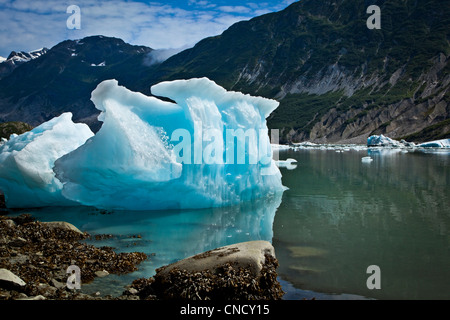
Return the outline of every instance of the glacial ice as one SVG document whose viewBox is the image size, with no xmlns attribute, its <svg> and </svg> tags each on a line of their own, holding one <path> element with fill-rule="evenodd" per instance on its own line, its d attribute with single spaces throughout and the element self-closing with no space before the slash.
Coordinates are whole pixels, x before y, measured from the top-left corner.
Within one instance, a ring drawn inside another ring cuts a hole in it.
<svg viewBox="0 0 450 320">
<path fill-rule="evenodd" d="M 260 97 L 254 97 L 237 92 L 229 92 L 206 78 L 158 83 L 151 88 L 153 95 L 172 99 L 176 104 L 131 91 L 118 85 L 116 80 L 103 81 L 93 92 L 91 99 L 100 111 L 99 120 L 104 122 L 101 129 L 81 147 L 55 161 L 54 172 L 63 185 L 62 195 L 68 199 L 86 205 L 109 209 L 140 210 L 203 208 L 233 205 L 283 191 L 280 172 L 273 159 L 265 118 L 278 106 L 278 102 Z M 251 138 L 245 143 L 229 139 L 228 133 L 231 129 L 234 133 L 241 132 L 252 134 L 258 143 L 250 143 Z M 245 162 L 238 162 L 242 154 Z"/>
<path fill-rule="evenodd" d="M 381 134 L 382 135 L 374 135 L 370 136 L 367 140 L 367 145 L 368 147 L 381 146 L 388 147 L 386 146 L 393 147 L 400 147 L 403 145 L 398 141 L 394 140 Z"/>
<path fill-rule="evenodd" d="M 361 161 L 364 163 L 370 163 L 374 160 L 369 156 L 364 156 L 366 157 L 362 157 Z"/>
<path fill-rule="evenodd" d="M 11 208 L 18 207 L 36 207 L 50 205 L 73 205 L 74 203 L 61 195 L 63 185 L 55 176 L 53 169 L 54 161 L 64 155 L 74 150 L 84 143 L 93 134 L 87 125 L 72 123 L 72 113 L 65 113 L 44 123 L 30 131 L 20 135 L 14 134 L 0 146 L 0 188 L 5 194 L 6 205 Z"/>
<path fill-rule="evenodd" d="M 416 144 L 413 142 L 408 142 L 404 140 L 398 141 L 392 139 L 381 134 L 382 135 L 373 135 L 368 138 L 367 143 L 367 147 L 379 147 L 402 148 L 412 148 L 416 149 L 427 148 L 450 148 L 450 139 L 445 139 L 432 141 Z"/>
<path fill-rule="evenodd" d="M 450 139 L 441 139 L 443 140 L 438 140 L 422 143 L 417 145 L 416 147 L 421 148 L 450 148 Z"/>
</svg>

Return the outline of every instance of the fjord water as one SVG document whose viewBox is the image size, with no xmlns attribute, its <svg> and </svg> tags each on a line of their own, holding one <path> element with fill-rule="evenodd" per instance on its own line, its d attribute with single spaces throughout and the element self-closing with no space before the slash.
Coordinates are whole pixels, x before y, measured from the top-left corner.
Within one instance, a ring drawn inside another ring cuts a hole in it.
<svg viewBox="0 0 450 320">
<path fill-rule="evenodd" d="M 87 292 L 99 291 L 103 294 L 120 294 L 125 286 L 138 277 L 150 277 L 158 267 L 195 254 L 221 246 L 243 241 L 266 240 L 273 242 L 279 263 L 278 274 L 286 294 L 285 299 L 317 298 L 322 299 L 450 299 L 450 154 L 446 153 L 401 152 L 397 150 L 353 150 L 342 152 L 331 150 L 311 149 L 280 151 L 280 159 L 292 158 L 298 161 L 296 170 L 281 168 L 284 185 L 290 189 L 281 194 L 233 207 L 196 210 L 150 211 L 117 211 L 107 212 L 87 207 L 61 208 L 44 208 L 27 211 L 43 221 L 64 220 L 91 234 L 112 234 L 111 239 L 89 241 L 95 245 L 111 245 L 118 251 L 142 251 L 150 255 L 149 260 L 141 264 L 138 271 L 125 276 L 110 275 L 83 286 Z M 368 290 L 366 282 L 370 275 L 366 272 L 369 265 L 380 266 L 381 289 Z M 361 158 L 368 155 L 372 157 L 373 162 L 363 163 Z"/>
<path fill-rule="evenodd" d="M 450 152 L 427 153 L 419 152 L 402 152 L 398 150 L 370 149 L 366 151 L 302 150 L 282 152 L 279 158 L 295 158 L 299 166 L 293 171 L 283 171 L 283 183 L 291 189 L 284 193 L 283 200 L 275 215 L 273 243 L 280 263 L 279 275 L 296 287 L 318 292 L 355 294 L 378 299 L 450 299 Z M 381 289 L 368 289 L 366 283 L 370 275 L 366 270 L 372 264 L 380 267 Z M 365 163 L 360 159 L 368 154 L 373 158 L 373 162 Z"/>
</svg>

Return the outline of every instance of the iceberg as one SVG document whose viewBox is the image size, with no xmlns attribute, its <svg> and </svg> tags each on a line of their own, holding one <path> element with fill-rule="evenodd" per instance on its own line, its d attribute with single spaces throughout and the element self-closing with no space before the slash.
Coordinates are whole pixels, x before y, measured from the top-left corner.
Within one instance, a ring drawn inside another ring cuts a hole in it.
<svg viewBox="0 0 450 320">
<path fill-rule="evenodd" d="M 414 149 L 421 148 L 450 148 L 450 139 L 444 139 L 432 141 L 416 144 L 413 142 L 408 142 L 404 140 L 398 141 L 394 140 L 383 135 L 373 135 L 368 138 L 367 143 L 367 147 L 379 147 L 402 148 L 410 148 Z"/>
<path fill-rule="evenodd" d="M 441 139 L 443 140 L 438 140 L 422 143 L 417 145 L 416 147 L 421 148 L 450 148 L 450 139 Z"/>
<path fill-rule="evenodd" d="M 367 141 L 367 146 L 370 147 L 382 146 L 385 147 L 401 147 L 404 145 L 400 142 L 392 139 L 381 134 L 382 135 L 374 135 L 369 137 Z"/>
<path fill-rule="evenodd" d="M 370 163 L 374 160 L 369 156 L 365 156 L 367 157 L 364 157 L 360 160 L 364 163 Z"/>
<path fill-rule="evenodd" d="M 228 91 L 206 78 L 161 82 L 151 88 L 153 96 L 170 98 L 175 103 L 133 92 L 119 85 L 115 79 L 101 82 L 92 93 L 91 99 L 100 111 L 99 120 L 103 122 L 101 129 L 82 146 L 56 160 L 53 171 L 63 186 L 61 193 L 66 198 L 80 204 L 107 209 L 130 210 L 154 210 L 202 208 L 228 206 L 284 191 L 279 170 L 274 160 L 266 123 L 266 118 L 279 106 L 277 101 Z"/>
<path fill-rule="evenodd" d="M 21 135 L 11 135 L 9 140 L 5 141 L 0 147 L 0 188 L 5 194 L 6 205 L 11 208 L 18 207 L 36 207 L 50 205 L 73 205 L 73 202 L 62 196 L 61 192 L 63 187 L 62 183 L 56 178 L 53 169 L 54 161 L 81 146 L 88 139 L 94 135 L 87 125 L 79 123 L 72 123 L 72 113 L 65 113 Z"/>
</svg>

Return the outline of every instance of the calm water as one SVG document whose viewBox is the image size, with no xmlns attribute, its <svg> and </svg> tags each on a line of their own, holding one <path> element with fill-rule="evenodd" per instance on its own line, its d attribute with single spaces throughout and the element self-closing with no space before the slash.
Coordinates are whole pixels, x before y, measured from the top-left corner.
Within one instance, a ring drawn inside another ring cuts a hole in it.
<svg viewBox="0 0 450 320">
<path fill-rule="evenodd" d="M 111 245 L 119 251 L 142 251 L 153 255 L 141 265 L 139 271 L 125 276 L 110 275 L 84 287 L 86 292 L 100 290 L 102 294 L 121 294 L 122 287 L 138 277 L 151 277 L 156 268 L 202 251 L 237 242 L 262 239 L 273 242 L 280 265 L 278 269 L 279 278 L 286 292 L 285 299 L 298 299 L 315 297 L 319 299 L 450 299 L 450 154 L 443 153 L 347 151 L 338 153 L 333 150 L 280 151 L 280 159 L 293 158 L 299 162 L 295 171 L 282 168 L 283 182 L 289 189 L 281 195 L 231 208 L 182 211 L 138 212 L 118 212 L 106 213 L 90 208 L 45 208 L 31 211 L 37 218 L 45 221 L 65 220 L 92 234 L 112 234 L 117 236 L 107 241 L 94 241 L 94 245 Z M 378 265 L 381 271 L 381 289 L 368 290 L 366 268 L 371 265 Z M 370 163 L 362 163 L 361 158 L 369 154 L 374 160 Z"/>
<path fill-rule="evenodd" d="M 284 195 L 275 217 L 273 242 L 280 264 L 279 275 L 296 287 L 319 292 L 355 294 L 380 299 L 450 299 L 450 154 L 403 153 L 398 151 L 368 152 L 374 160 L 369 164 L 361 162 L 361 157 L 367 155 L 367 151 L 363 152 L 350 151 L 342 153 L 320 150 L 304 150 L 295 152 L 282 153 L 281 157 L 297 158 L 299 164 L 296 170 L 283 173 L 284 184 L 290 188 Z M 381 272 L 381 290 L 369 290 L 365 283 L 369 276 L 366 272 L 369 265 L 379 265 Z"/>
</svg>

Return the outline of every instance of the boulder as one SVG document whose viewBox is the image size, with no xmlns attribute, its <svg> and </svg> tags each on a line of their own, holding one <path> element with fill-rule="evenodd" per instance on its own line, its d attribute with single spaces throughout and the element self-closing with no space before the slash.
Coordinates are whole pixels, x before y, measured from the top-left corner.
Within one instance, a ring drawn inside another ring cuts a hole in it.
<svg viewBox="0 0 450 320">
<path fill-rule="evenodd" d="M 156 277 L 163 277 L 171 272 L 171 270 L 176 269 L 185 270 L 189 272 L 200 272 L 206 270 L 214 271 L 218 267 L 222 266 L 225 264 L 229 263 L 238 268 L 241 267 L 249 269 L 254 277 L 259 277 L 266 259 L 266 253 L 275 258 L 275 254 L 273 246 L 268 241 L 250 241 L 226 246 L 215 249 L 183 259 L 167 266 L 165 266 L 156 270 Z"/>
<path fill-rule="evenodd" d="M 105 270 L 100 270 L 102 271 L 96 271 L 95 274 L 97 277 L 101 278 L 106 276 L 109 275 L 109 272 Z"/>
<path fill-rule="evenodd" d="M 268 241 L 251 241 L 222 247 L 199 254 L 157 269 L 153 281 L 139 290 L 140 299 L 148 299 L 154 296 L 158 299 L 219 300 L 280 300 L 284 293 L 277 279 L 276 269 L 278 265 L 273 246 Z"/>
<path fill-rule="evenodd" d="M 23 280 L 7 269 L 1 268 L 0 271 L 0 287 L 4 288 L 5 289 L 14 289 L 24 287 L 26 284 Z"/>
<path fill-rule="evenodd" d="M 14 228 L 16 225 L 16 224 L 13 220 L 9 219 L 5 220 L 4 219 L 4 223 L 6 227 L 10 228 Z"/>
<path fill-rule="evenodd" d="M 73 225 L 67 222 L 63 221 L 55 221 L 51 222 L 43 222 L 44 225 L 51 228 L 57 228 L 65 230 L 70 230 L 75 232 L 81 235 L 84 235 L 84 233 L 82 232 L 77 228 Z"/>
</svg>

